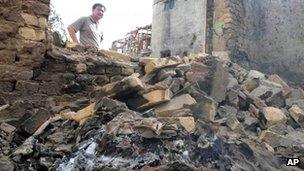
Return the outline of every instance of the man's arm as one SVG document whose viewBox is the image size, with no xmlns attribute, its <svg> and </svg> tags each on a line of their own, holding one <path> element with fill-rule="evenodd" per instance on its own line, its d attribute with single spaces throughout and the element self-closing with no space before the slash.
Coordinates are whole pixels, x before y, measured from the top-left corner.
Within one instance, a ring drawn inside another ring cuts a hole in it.
<svg viewBox="0 0 304 171">
<path fill-rule="evenodd" d="M 80 18 L 73 23 L 67 28 L 70 36 L 73 42 L 73 43 L 77 44 L 81 44 L 80 43 L 77 38 L 76 35 L 77 32 L 82 28 L 85 21 L 86 17 L 82 17 Z"/>
<path fill-rule="evenodd" d="M 69 34 L 71 38 L 74 43 L 79 44 L 79 42 L 76 36 L 76 33 L 73 27 L 70 26 L 66 29 L 68 29 Z"/>
</svg>

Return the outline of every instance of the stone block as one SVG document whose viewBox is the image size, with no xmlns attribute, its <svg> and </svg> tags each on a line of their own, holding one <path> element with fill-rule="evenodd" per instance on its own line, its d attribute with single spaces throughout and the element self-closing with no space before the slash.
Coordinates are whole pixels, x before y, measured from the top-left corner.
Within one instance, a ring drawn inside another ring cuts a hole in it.
<svg viewBox="0 0 304 171">
<path fill-rule="evenodd" d="M 190 132 L 195 129 L 195 121 L 193 117 L 177 117 L 177 120 L 178 118 L 180 124 L 186 129 L 186 131 Z"/>
<path fill-rule="evenodd" d="M 105 66 L 93 65 L 95 64 L 90 64 L 86 67 L 88 67 L 87 70 L 88 68 L 88 72 L 89 74 L 98 75 L 102 75 L 106 73 L 105 68 Z"/>
<path fill-rule="evenodd" d="M 268 128 L 276 124 L 281 123 L 286 123 L 287 119 L 287 118 L 283 111 L 277 108 L 271 107 L 265 107 L 261 110 L 263 111 L 260 113 L 259 119 L 263 127 Z"/>
<path fill-rule="evenodd" d="M 36 94 L 38 92 L 39 88 L 39 83 L 32 82 L 26 81 L 17 81 L 15 88 L 17 91 L 23 95 L 29 95 Z"/>
<path fill-rule="evenodd" d="M 81 85 L 85 87 L 85 86 L 92 85 L 93 85 L 94 76 L 93 75 L 85 74 L 81 74 L 77 76 L 76 81 L 81 84 Z"/>
<path fill-rule="evenodd" d="M 3 49 L 16 51 L 20 50 L 24 46 L 22 41 L 19 39 L 13 38 L 9 38 L 4 40 L 0 43 L 0 50 L 1 49 Z M 3 44 L 2 46 L 1 44 L 2 42 Z"/>
<path fill-rule="evenodd" d="M 249 80 L 256 79 L 265 79 L 265 74 L 262 73 L 258 71 L 254 70 L 250 70 L 247 76 L 248 81 Z"/>
<path fill-rule="evenodd" d="M 115 51 L 104 50 L 100 50 L 98 53 L 99 56 L 103 56 L 108 58 L 112 58 L 114 59 L 128 62 L 131 61 L 131 57 L 127 55 L 120 53 L 119 53 Z"/>
<path fill-rule="evenodd" d="M 113 66 L 107 66 L 105 72 L 106 70 L 106 74 L 110 76 L 117 75 L 121 75 L 122 71 L 122 68 L 121 67 Z"/>
<path fill-rule="evenodd" d="M 26 0 L 28 1 L 23 1 L 22 6 L 23 11 L 27 13 L 33 13 L 37 15 L 41 15 L 47 17 L 49 15 L 50 9 L 49 5 L 35 0 Z"/>
<path fill-rule="evenodd" d="M 46 40 L 46 34 L 45 30 L 36 30 L 36 34 L 35 32 L 36 36 L 36 39 L 37 41 Z"/>
<path fill-rule="evenodd" d="M 134 100 L 136 101 L 137 99 L 138 103 L 142 103 L 142 105 L 138 106 L 137 107 L 138 110 L 147 109 L 160 104 L 166 102 L 170 101 L 172 94 L 169 89 L 161 89 L 157 90 L 153 90 L 142 95 L 141 94 L 141 98 L 138 98 Z"/>
<path fill-rule="evenodd" d="M 287 139 L 286 137 L 278 134 L 271 131 L 270 131 L 267 130 L 262 132 L 258 139 L 259 142 L 265 142 L 270 145 L 270 146 L 274 148 L 277 147 L 284 145 L 282 144 L 285 143 L 283 144 L 288 144 L 288 142 L 291 146 L 292 142 L 292 141 Z"/>
<path fill-rule="evenodd" d="M 134 68 L 130 67 L 122 67 L 121 70 L 121 74 L 125 76 L 127 76 L 131 75 L 135 72 Z"/>
<path fill-rule="evenodd" d="M 283 88 L 283 95 L 284 97 L 291 93 L 291 89 L 285 81 L 281 79 L 278 75 L 274 74 L 272 76 L 271 74 L 268 78 L 268 80 L 269 80 L 276 83 L 280 84 Z"/>
<path fill-rule="evenodd" d="M 6 108 L 2 110 L 0 110 L 0 122 L 12 121 L 16 121 L 18 120 L 25 114 L 28 107 L 26 103 L 22 101 L 17 100 L 17 101 L 12 102 L 12 104 Z"/>
<path fill-rule="evenodd" d="M 213 121 L 215 120 L 215 116 L 217 111 L 217 102 L 211 98 L 206 96 L 202 96 L 200 100 L 195 104 L 191 106 L 191 110 L 195 118 L 200 119 L 204 121 Z"/>
<path fill-rule="evenodd" d="M 290 115 L 297 123 L 300 123 L 301 120 L 303 123 L 303 127 L 304 125 L 304 111 L 296 105 L 294 105 L 289 109 Z"/>
<path fill-rule="evenodd" d="M 290 99 L 286 99 L 286 106 L 288 107 L 292 107 L 292 105 L 295 105 L 299 106 L 303 111 L 304 109 L 304 99 L 296 99 L 288 98 Z"/>
<path fill-rule="evenodd" d="M 124 97 L 129 94 L 131 94 L 140 91 L 144 89 L 144 85 L 140 79 L 138 77 L 134 76 L 129 76 L 120 81 L 107 84 L 101 87 L 98 87 L 92 92 L 92 96 L 97 97 L 109 96 L 112 97 Z"/>
<path fill-rule="evenodd" d="M 4 92 L 9 92 L 13 91 L 14 85 L 14 83 L 12 82 L 4 81 L 0 81 L 0 90 Z"/>
<path fill-rule="evenodd" d="M 216 65 L 215 71 L 212 76 L 210 96 L 214 98 L 214 100 L 218 102 L 223 102 L 221 101 L 225 100 L 227 88 L 227 86 L 229 82 L 228 68 L 221 62 L 217 62 Z"/>
<path fill-rule="evenodd" d="M 116 82 L 122 80 L 124 77 L 120 75 L 114 75 L 116 76 L 112 76 L 110 79 L 110 82 Z"/>
<path fill-rule="evenodd" d="M 38 21 L 38 17 L 34 16 L 36 15 L 31 15 L 27 13 L 21 13 L 21 15 L 26 25 L 33 26 L 39 26 Z"/>
<path fill-rule="evenodd" d="M 198 62 L 194 62 L 190 64 L 190 69 L 186 74 L 186 78 L 188 82 L 195 82 L 199 80 L 204 80 L 206 76 L 208 76 L 210 69 L 210 67 Z"/>
<path fill-rule="evenodd" d="M 38 23 L 39 27 L 43 29 L 47 28 L 48 25 L 47 20 L 47 19 L 43 17 L 39 17 L 38 19 Z"/>
<path fill-rule="evenodd" d="M 12 160 L 8 157 L 2 156 L 0 158 L 0 162 L 1 170 L 6 171 L 14 171 L 16 169 L 13 161 L 10 161 Z"/>
<path fill-rule="evenodd" d="M 81 74 L 86 73 L 87 69 L 87 68 L 86 64 L 80 63 L 78 64 L 76 64 L 76 72 L 77 74 Z"/>
<path fill-rule="evenodd" d="M 226 121 L 226 125 L 232 130 L 235 130 L 240 124 L 240 123 L 235 116 L 230 116 L 232 117 L 228 117 Z"/>
<path fill-rule="evenodd" d="M 169 69 L 164 68 L 166 69 L 161 69 L 157 74 L 157 81 L 161 81 L 169 77 L 173 77 L 176 76 L 176 73 L 174 68 L 167 68 Z"/>
<path fill-rule="evenodd" d="M 149 61 L 148 59 L 145 65 L 145 73 L 148 74 L 149 74 L 155 71 L 165 67 L 173 66 L 177 66 L 177 65 L 182 63 L 181 59 L 175 58 L 177 59 L 171 58 L 149 58 Z"/>
<path fill-rule="evenodd" d="M 20 36 L 21 36 L 25 39 L 32 40 L 36 40 L 36 32 L 33 28 L 25 27 L 21 27 L 20 29 L 19 27 L 19 32 Z"/>
<path fill-rule="evenodd" d="M 25 39 L 28 40 L 39 41 L 44 40 L 46 39 L 46 35 L 44 30 L 39 30 L 28 27 L 23 27 L 19 28 L 19 35 Z"/>
<path fill-rule="evenodd" d="M 57 82 L 44 82 L 46 83 L 42 83 L 40 84 L 39 93 L 40 93 L 48 95 L 58 95 L 60 93 L 62 86 L 63 88 L 62 84 L 60 84 Z"/>
<path fill-rule="evenodd" d="M 13 22 L 3 21 L 5 22 L 0 22 L 0 38 L 2 37 L 6 37 L 7 34 L 15 34 L 17 32 L 18 28 L 18 24 L 14 22 Z"/>
<path fill-rule="evenodd" d="M 93 85 L 98 85 L 96 86 L 100 85 L 98 86 L 103 85 L 104 85 L 110 82 L 109 78 L 107 76 L 103 75 L 97 75 L 93 80 Z"/>
<path fill-rule="evenodd" d="M 24 80 L 30 80 L 33 76 L 33 71 L 23 67 L 19 67 L 10 65 L 0 65 L 0 81 L 7 81 Z"/>
<path fill-rule="evenodd" d="M 46 109 L 39 109 L 33 116 L 26 120 L 21 124 L 22 129 L 28 133 L 31 134 L 35 133 L 36 130 L 46 121 L 52 116 Z"/>
<path fill-rule="evenodd" d="M 160 105 L 156 107 L 155 108 L 155 112 L 157 115 L 158 116 L 168 116 L 172 115 L 175 111 L 183 108 L 187 105 L 192 105 L 196 103 L 196 100 L 188 94 L 185 94 L 175 97 L 168 102 Z"/>
<path fill-rule="evenodd" d="M 5 50 L 0 50 L 0 65 L 3 64 L 13 64 L 15 62 L 16 52 L 9 50 L 3 49 Z"/>
</svg>

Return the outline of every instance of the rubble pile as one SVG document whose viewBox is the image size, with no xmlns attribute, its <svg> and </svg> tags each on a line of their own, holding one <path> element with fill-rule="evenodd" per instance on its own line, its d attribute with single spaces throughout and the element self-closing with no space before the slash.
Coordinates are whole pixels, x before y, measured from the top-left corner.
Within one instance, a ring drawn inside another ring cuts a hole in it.
<svg viewBox="0 0 304 171">
<path fill-rule="evenodd" d="M 160 58 L 139 58 L 138 67 L 142 67 L 143 73 L 139 69 L 135 70 L 132 62 L 128 62 L 133 68 L 132 72 L 120 70 L 120 74 L 128 75 L 120 79 L 114 79 L 106 84 L 92 85 L 89 90 L 81 94 L 83 98 L 65 105 L 61 104 L 61 110 L 53 110 L 59 107 L 51 104 L 50 109 L 41 109 L 36 111 L 37 115 L 26 122 L 33 123 L 41 118 L 45 117 L 38 127 L 29 127 L 21 130 L 29 133 L 24 137 L 13 124 L 3 122 L 0 126 L 1 153 L 6 157 L 0 157 L 0 162 L 9 170 L 19 169 L 34 170 L 184 170 L 304 170 L 304 89 L 290 87 L 277 75 L 266 75 L 255 70 L 247 71 L 234 63 L 211 56 L 199 55 L 195 58 L 182 57 Z M 75 69 L 75 73 L 88 73 L 90 64 L 100 60 L 96 58 L 76 58 L 83 63 L 77 63 Z M 301 163 L 296 167 L 285 166 L 287 158 L 300 158 Z M 102 73 L 92 73 L 92 75 L 115 73 L 118 67 L 107 68 L 114 63 L 109 63 Z M 100 65 L 96 64 L 92 71 L 97 72 Z M 54 64 L 49 66 L 56 67 L 61 65 Z M 80 107 L 74 109 L 75 104 Z M 66 60 L 70 58 L 59 58 Z M 51 116 L 47 117 L 49 111 Z"/>
</svg>

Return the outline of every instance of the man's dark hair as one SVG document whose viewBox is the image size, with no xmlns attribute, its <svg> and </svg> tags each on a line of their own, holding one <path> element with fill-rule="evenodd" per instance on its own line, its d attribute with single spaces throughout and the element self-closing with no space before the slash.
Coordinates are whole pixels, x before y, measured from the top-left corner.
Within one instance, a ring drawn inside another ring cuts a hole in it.
<svg viewBox="0 0 304 171">
<path fill-rule="evenodd" d="M 99 3 L 97 3 L 92 6 L 92 10 L 93 10 L 98 7 L 104 8 L 103 9 L 103 11 L 107 11 L 106 10 L 105 6 Z"/>
</svg>

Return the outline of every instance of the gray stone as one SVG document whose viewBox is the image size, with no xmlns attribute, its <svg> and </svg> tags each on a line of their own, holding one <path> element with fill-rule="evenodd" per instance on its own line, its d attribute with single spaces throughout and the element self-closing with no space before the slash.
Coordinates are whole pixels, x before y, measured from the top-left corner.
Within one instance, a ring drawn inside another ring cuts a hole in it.
<svg viewBox="0 0 304 171">
<path fill-rule="evenodd" d="M 260 113 L 259 119 L 261 123 L 261 125 L 267 128 L 269 128 L 271 126 L 275 125 L 279 123 L 281 123 L 285 124 L 287 120 L 287 118 L 283 111 L 277 108 L 271 107 L 265 107 L 261 110 L 263 111 Z"/>
<path fill-rule="evenodd" d="M 0 111 L 0 121 L 5 122 L 5 121 L 14 120 L 19 120 L 26 112 L 27 107 L 28 107 L 26 103 L 18 100 L 19 101 L 16 101 L 7 108 L 3 110 Z"/>
<path fill-rule="evenodd" d="M 231 106 L 226 105 L 224 106 L 220 106 L 217 111 L 220 117 L 223 118 L 231 116 L 236 116 L 237 113 L 237 109 Z"/>
<path fill-rule="evenodd" d="M 247 79 L 251 80 L 252 79 L 258 78 L 259 79 L 265 79 L 265 74 L 262 73 L 258 71 L 254 70 L 250 70 L 247 76 Z"/>
<path fill-rule="evenodd" d="M 8 157 L 2 156 L 0 158 L 0 170 L 3 171 L 14 171 L 15 169 L 15 167 L 13 163 Z"/>
<path fill-rule="evenodd" d="M 4 131 L 7 135 L 11 135 L 16 131 L 16 127 L 13 126 L 9 124 L 5 123 L 1 123 L 0 128 L 0 130 Z"/>
<path fill-rule="evenodd" d="M 240 124 L 240 123 L 235 116 L 231 116 L 227 118 L 226 123 L 226 124 L 231 130 L 235 130 Z"/>
<path fill-rule="evenodd" d="M 13 83 L 13 82 L 4 81 L 0 81 L 0 90 L 4 92 L 9 92 L 13 91 L 14 84 Z"/>
<path fill-rule="evenodd" d="M 121 75 L 122 71 L 122 68 L 121 67 L 113 66 L 107 66 L 105 72 L 106 70 L 106 74 L 110 76 L 117 75 Z"/>
<path fill-rule="evenodd" d="M 182 85 L 181 84 L 179 79 L 175 78 L 173 78 L 171 83 L 169 87 L 170 87 L 171 92 L 174 94 L 180 90 Z"/>
<path fill-rule="evenodd" d="M 125 76 L 127 76 L 131 75 L 135 72 L 134 68 L 130 67 L 122 67 L 121 70 L 121 74 Z"/>
<path fill-rule="evenodd" d="M 120 75 L 116 75 L 111 77 L 110 78 L 110 82 L 114 82 L 121 81 L 124 77 Z"/>
<path fill-rule="evenodd" d="M 76 69 L 76 73 L 81 74 L 86 73 L 87 69 L 87 68 L 86 64 L 80 63 L 78 64 L 76 64 L 75 71 Z"/>
<path fill-rule="evenodd" d="M 49 168 L 53 165 L 54 161 L 54 159 L 50 157 L 40 157 L 39 160 L 39 164 L 44 167 Z"/>
<path fill-rule="evenodd" d="M 29 95 L 36 94 L 38 92 L 39 88 L 39 83 L 32 82 L 26 81 L 17 81 L 16 87 L 15 87 L 17 91 L 20 91 L 18 92 L 25 95 Z"/>
<path fill-rule="evenodd" d="M 97 77 L 96 75 L 93 81 L 93 85 L 97 85 L 101 86 L 106 84 L 110 82 L 109 78 L 107 76 L 103 75 L 98 75 Z"/>
<path fill-rule="evenodd" d="M 230 73 L 229 75 L 229 82 L 227 86 L 227 90 L 229 90 L 233 89 L 239 85 L 237 79 L 235 79 Z"/>
<path fill-rule="evenodd" d="M 161 81 L 165 79 L 170 76 L 173 77 L 176 75 L 175 69 L 173 68 L 167 68 L 169 69 L 164 68 L 166 69 L 161 69 L 157 74 L 157 81 Z"/>
<path fill-rule="evenodd" d="M 290 99 L 286 99 L 286 106 L 290 108 L 291 107 L 293 106 L 291 105 L 296 105 L 302 109 L 303 111 L 304 109 L 304 99 L 296 99 L 288 98 Z"/>
<path fill-rule="evenodd" d="M 221 101 L 225 100 L 227 88 L 228 82 L 229 84 L 228 70 L 226 66 L 222 66 L 225 65 L 221 62 L 217 62 L 215 71 L 212 76 L 210 96 L 214 98 L 214 100 L 218 102 L 223 102 Z"/>
<path fill-rule="evenodd" d="M 34 136 L 30 137 L 20 146 L 13 152 L 13 156 L 21 155 L 26 156 L 32 154 L 34 149 L 33 150 L 34 146 L 34 144 L 38 141 L 33 137 Z"/>
<path fill-rule="evenodd" d="M 239 99 L 238 92 L 235 90 L 229 90 L 231 91 L 227 92 L 227 96 L 228 104 L 236 108 L 240 107 L 239 106 Z"/>
<path fill-rule="evenodd" d="M 259 125 L 259 120 L 257 118 L 250 116 L 246 116 L 243 123 L 245 129 L 248 130 L 252 131 L 256 131 L 256 129 Z"/>
<path fill-rule="evenodd" d="M 34 115 L 21 124 L 22 129 L 27 132 L 27 133 L 32 134 L 46 121 L 52 116 L 47 110 L 43 109 L 39 109 Z"/>
<path fill-rule="evenodd" d="M 190 108 L 195 118 L 200 119 L 204 121 L 214 121 L 217 109 L 217 105 L 218 105 L 216 101 L 209 97 L 205 96 L 201 96 L 201 98 L 198 102 L 197 100 L 197 104 L 192 105 L 191 108 Z"/>
</svg>

